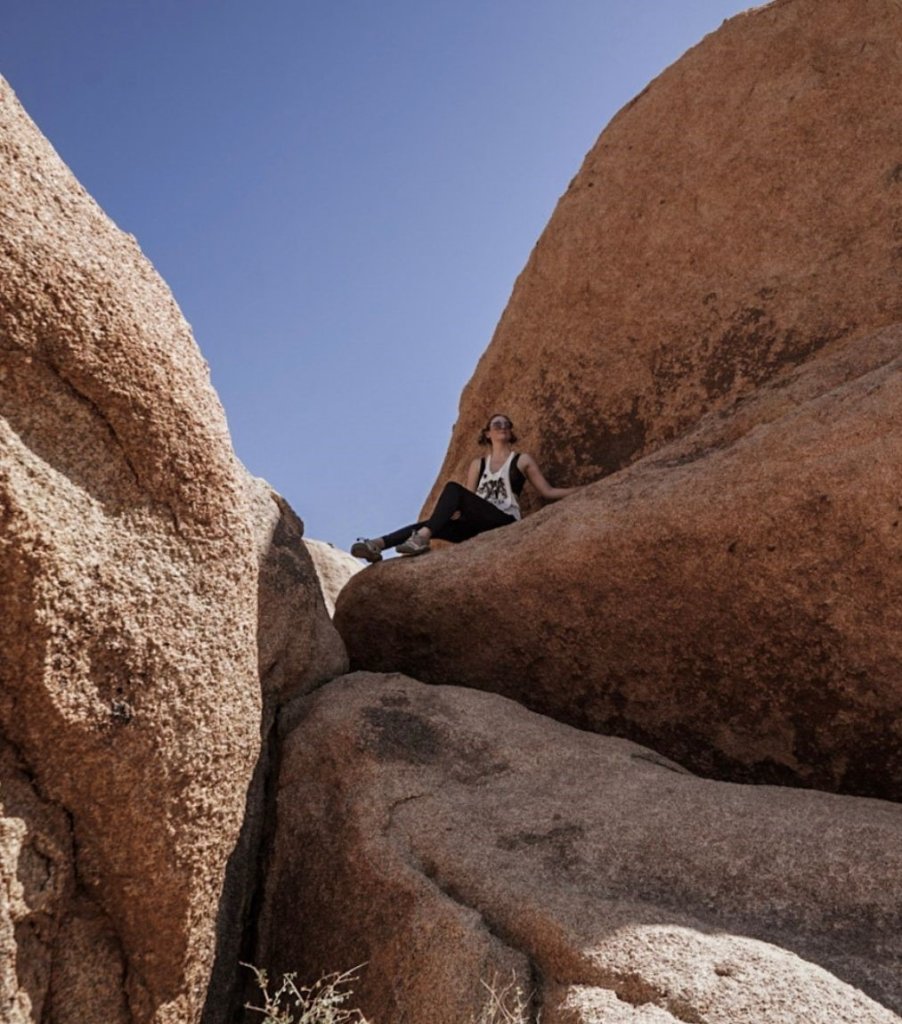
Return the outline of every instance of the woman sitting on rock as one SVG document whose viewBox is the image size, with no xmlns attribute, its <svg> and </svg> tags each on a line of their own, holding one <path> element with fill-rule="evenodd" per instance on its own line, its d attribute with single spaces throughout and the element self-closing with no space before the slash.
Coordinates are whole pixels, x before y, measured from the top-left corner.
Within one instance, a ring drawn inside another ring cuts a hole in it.
<svg viewBox="0 0 902 1024">
<path fill-rule="evenodd" d="M 527 478 L 545 500 L 554 501 L 573 493 L 577 488 L 556 488 L 549 484 L 530 454 L 513 452 L 512 445 L 517 441 L 511 420 L 504 414 L 494 414 L 480 433 L 478 444 L 492 447 L 489 456 L 474 459 L 469 468 L 466 488 L 454 481 L 446 484 L 429 518 L 374 539 L 359 539 L 351 548 L 351 555 L 374 563 L 382 560 L 382 550 L 393 546 L 402 555 L 418 555 L 429 551 L 432 538 L 458 543 L 484 532 L 516 522 L 521 518 L 518 497 Z"/>
</svg>

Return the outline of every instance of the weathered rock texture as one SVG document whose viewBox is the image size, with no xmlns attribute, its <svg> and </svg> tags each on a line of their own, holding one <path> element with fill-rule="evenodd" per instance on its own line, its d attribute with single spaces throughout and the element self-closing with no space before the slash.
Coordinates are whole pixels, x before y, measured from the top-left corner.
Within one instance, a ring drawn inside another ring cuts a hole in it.
<svg viewBox="0 0 902 1024">
<path fill-rule="evenodd" d="M 170 294 L 131 238 L 114 227 L 76 181 L 22 110 L 8 85 L 0 80 L 0 730 L 15 752 L 17 779 L 26 779 L 37 803 L 22 816 L 4 778 L 3 805 L 12 844 L 4 855 L 7 902 L 3 944 L 3 1012 L 43 1023 L 191 1022 L 199 1013 L 212 960 L 214 919 L 227 857 L 236 840 L 259 743 L 259 690 L 256 639 L 257 570 L 242 478 L 208 371 Z M 46 852 L 41 838 L 16 855 L 16 844 L 31 835 L 53 837 Z M 18 903 L 15 878 L 25 887 Z"/>
<path fill-rule="evenodd" d="M 256 912 L 260 897 L 262 852 L 271 828 L 272 773 L 278 747 L 275 726 L 283 703 L 347 671 L 348 661 L 344 645 L 331 623 L 309 547 L 303 536 L 304 524 L 286 501 L 265 480 L 246 475 L 248 508 L 255 538 L 258 561 L 258 659 L 263 698 L 261 729 L 261 750 L 248 791 L 241 834 L 229 860 L 218 914 L 216 957 L 202 1017 L 203 1024 L 231 1024 L 250 993 L 245 991 L 251 977 L 238 965 L 252 958 Z"/>
<path fill-rule="evenodd" d="M 486 997 L 480 980 L 515 978 L 543 1009 L 543 1024 L 609 1021 L 705 1021 L 711 1024 L 892 1024 L 902 1006 L 902 812 L 897 804 L 796 790 L 702 781 L 643 747 L 565 727 L 493 695 L 361 673 L 340 679 L 292 706 L 279 784 L 277 835 L 268 880 L 257 962 L 277 971 L 321 972 L 366 963 L 355 999 L 377 1024 L 462 1024 L 475 1019 Z"/>
<path fill-rule="evenodd" d="M 355 667 L 403 671 L 430 682 L 457 682 L 497 690 L 566 721 L 646 742 L 698 770 L 740 780 L 783 781 L 894 798 L 902 797 L 902 570 L 898 479 L 902 464 L 899 361 L 902 312 L 902 160 L 892 127 L 902 114 L 902 94 L 891 86 L 901 71 L 902 5 L 894 0 L 781 0 L 732 19 L 658 78 L 610 123 L 566 193 L 519 280 L 492 342 L 462 397 L 460 416 L 440 479 L 463 474 L 479 426 L 493 409 L 510 413 L 523 442 L 558 485 L 607 478 L 523 524 L 408 564 L 384 564 L 350 581 L 336 613 Z"/>
<path fill-rule="evenodd" d="M 893 799 L 902 798 L 902 500 L 902 328 L 894 327 L 854 343 L 838 343 L 818 360 L 772 382 L 726 413 L 712 414 L 683 439 L 525 520 L 452 549 L 374 566 L 349 582 L 339 601 L 335 622 L 347 640 L 353 668 L 403 671 L 429 682 L 455 682 L 498 691 L 565 722 L 636 739 L 705 774 L 741 780 L 790 782 Z"/>
<path fill-rule="evenodd" d="M 902 94 L 894 85 L 902 72 L 902 7 L 897 0 L 780 0 L 730 19 L 651 83 L 606 128 L 561 200 L 518 280 L 496 333 L 461 398 L 460 414 L 438 482 L 454 476 L 463 481 L 478 430 L 492 410 L 508 411 L 524 444 L 558 485 L 588 482 L 626 465 L 683 432 L 706 412 L 725 407 L 838 338 L 855 339 L 902 319 L 902 159 L 897 140 Z"/>
<path fill-rule="evenodd" d="M 305 538 L 304 543 L 312 559 L 319 580 L 326 606 L 330 614 L 334 614 L 335 602 L 339 594 L 350 578 L 358 573 L 363 567 L 362 563 L 345 551 L 336 547 L 330 543 Z"/>
<path fill-rule="evenodd" d="M 331 611 L 323 593 L 316 561 L 310 550 L 311 542 L 303 539 L 303 524 L 286 500 L 261 479 L 248 476 L 248 497 L 258 554 L 259 570 L 258 602 L 259 606 L 258 639 L 258 656 L 263 694 L 280 703 L 346 671 L 347 656 L 342 640 L 330 621 Z"/>
<path fill-rule="evenodd" d="M 22 1024 L 41 1019 L 46 1005 L 50 1003 L 51 949 L 58 938 L 74 887 L 72 841 L 68 822 L 64 813 L 41 799 L 7 744 L 0 744 L 0 1019 L 11 1024 Z"/>
</svg>

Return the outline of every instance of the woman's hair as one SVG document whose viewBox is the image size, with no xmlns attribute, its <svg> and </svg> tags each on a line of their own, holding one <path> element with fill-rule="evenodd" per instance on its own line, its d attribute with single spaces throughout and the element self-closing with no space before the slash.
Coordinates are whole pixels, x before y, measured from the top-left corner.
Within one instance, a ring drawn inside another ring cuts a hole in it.
<svg viewBox="0 0 902 1024">
<path fill-rule="evenodd" d="M 516 443 L 518 439 L 513 430 L 513 422 L 506 413 L 496 412 L 490 415 L 485 425 L 481 430 L 478 439 L 478 444 L 484 446 L 491 444 L 488 434 L 492 420 L 498 417 L 502 417 L 506 419 L 510 425 L 510 444 Z"/>
</svg>

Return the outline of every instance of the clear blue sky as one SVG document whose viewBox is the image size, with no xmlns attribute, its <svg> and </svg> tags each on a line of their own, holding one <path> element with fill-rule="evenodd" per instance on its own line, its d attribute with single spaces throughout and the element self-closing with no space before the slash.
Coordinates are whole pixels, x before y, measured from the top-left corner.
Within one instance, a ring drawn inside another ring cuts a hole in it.
<svg viewBox="0 0 902 1024">
<path fill-rule="evenodd" d="M 0 72 L 85 187 L 124 230 L 132 232 L 175 294 L 211 367 L 240 459 L 285 495 L 305 521 L 307 535 L 348 547 L 356 536 L 382 533 L 414 519 L 447 447 L 460 393 L 485 348 L 528 254 L 583 157 L 614 113 L 667 65 L 748 3 L 728 0 L 256 0 L 5 0 L 0 41 Z"/>
</svg>

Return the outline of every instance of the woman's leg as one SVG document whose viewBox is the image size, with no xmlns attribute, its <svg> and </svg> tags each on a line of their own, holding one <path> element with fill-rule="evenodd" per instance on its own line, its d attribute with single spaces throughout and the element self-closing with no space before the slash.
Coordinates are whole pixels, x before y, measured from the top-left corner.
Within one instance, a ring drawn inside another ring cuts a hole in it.
<svg viewBox="0 0 902 1024">
<path fill-rule="evenodd" d="M 396 546 L 409 538 L 413 532 L 425 525 L 425 521 L 406 526 L 377 539 L 382 542 L 383 548 L 391 548 Z"/>
<path fill-rule="evenodd" d="M 461 494 L 477 497 L 457 483 L 450 482 L 445 485 L 429 519 L 418 523 L 403 527 L 379 538 L 384 548 L 395 547 L 409 538 L 411 534 L 425 527 L 429 529 L 431 536 L 438 536 L 437 532 L 450 522 L 454 514 L 459 510 L 462 499 Z"/>
<path fill-rule="evenodd" d="M 494 505 L 455 482 L 449 482 L 445 486 L 429 519 L 419 525 L 418 529 L 427 528 L 433 537 L 457 543 L 483 532 L 516 522 L 513 517 L 501 511 Z"/>
<path fill-rule="evenodd" d="M 404 544 L 417 532 L 423 539 L 421 550 L 428 550 L 428 537 L 459 543 L 480 533 L 516 522 L 515 518 L 502 512 L 494 505 L 455 482 L 450 482 L 445 485 L 429 519 L 399 529 L 376 539 L 382 550 Z"/>
</svg>

